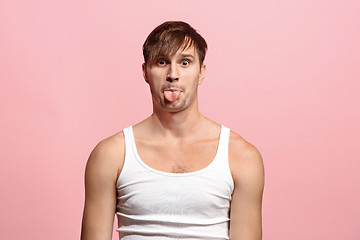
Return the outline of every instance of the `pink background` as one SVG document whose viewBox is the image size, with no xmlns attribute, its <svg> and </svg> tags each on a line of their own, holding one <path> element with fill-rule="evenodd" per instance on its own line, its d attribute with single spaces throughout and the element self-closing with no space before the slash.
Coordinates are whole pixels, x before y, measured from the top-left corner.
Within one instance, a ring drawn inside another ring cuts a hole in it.
<svg viewBox="0 0 360 240">
<path fill-rule="evenodd" d="M 0 139 L 1 239 L 58 240 L 79 238 L 84 198 L 83 177 L 85 164 L 92 149 L 99 141 L 148 116 L 151 112 L 150 94 L 141 72 L 142 57 L 141 46 L 150 31 L 165 20 L 184 20 L 194 26 L 207 39 L 209 50 L 206 58 L 207 70 L 206 78 L 200 88 L 200 110 L 207 116 L 231 128 L 255 145 L 262 153 L 266 170 L 266 183 L 263 205 L 264 240 L 320 240 L 360 240 L 360 165 L 359 161 L 360 147 L 360 93 L 360 4 L 357 0 L 239 1 L 95 1 L 1 0 L 0 5 Z"/>
</svg>

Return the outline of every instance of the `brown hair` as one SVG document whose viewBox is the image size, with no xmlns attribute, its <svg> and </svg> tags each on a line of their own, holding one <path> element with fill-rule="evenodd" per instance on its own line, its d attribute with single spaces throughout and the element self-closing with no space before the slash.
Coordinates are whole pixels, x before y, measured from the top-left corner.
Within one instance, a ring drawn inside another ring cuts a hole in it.
<svg viewBox="0 0 360 240">
<path fill-rule="evenodd" d="M 143 45 L 143 52 L 145 64 L 150 64 L 150 66 L 155 63 L 155 62 L 159 56 L 169 56 L 175 54 L 181 47 L 183 51 L 184 50 L 194 45 L 199 57 L 200 66 L 202 66 L 205 56 L 207 49 L 207 44 L 204 38 L 193 28 L 187 23 L 180 21 L 167 21 L 155 28 L 149 35 Z"/>
</svg>

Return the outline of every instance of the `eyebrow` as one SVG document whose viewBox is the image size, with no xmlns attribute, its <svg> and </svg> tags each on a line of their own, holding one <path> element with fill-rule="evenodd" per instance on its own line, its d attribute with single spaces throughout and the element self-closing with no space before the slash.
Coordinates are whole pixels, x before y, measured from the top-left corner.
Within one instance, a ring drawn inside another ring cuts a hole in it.
<svg viewBox="0 0 360 240">
<path fill-rule="evenodd" d="M 181 58 L 190 58 L 195 59 L 195 57 L 191 54 L 181 54 L 181 56 L 180 54 Z"/>
</svg>

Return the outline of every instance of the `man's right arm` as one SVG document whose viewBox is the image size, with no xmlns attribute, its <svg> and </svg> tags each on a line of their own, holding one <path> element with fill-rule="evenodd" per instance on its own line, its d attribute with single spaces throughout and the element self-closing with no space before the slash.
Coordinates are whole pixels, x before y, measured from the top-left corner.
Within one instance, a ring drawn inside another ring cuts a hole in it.
<svg viewBox="0 0 360 240">
<path fill-rule="evenodd" d="M 81 240 L 110 240 L 112 236 L 114 217 L 116 210 L 116 182 L 124 160 L 124 138 L 122 133 L 113 136 L 100 142 L 91 153 L 86 166 L 85 175 L 85 202 L 83 216 L 81 235 Z"/>
</svg>

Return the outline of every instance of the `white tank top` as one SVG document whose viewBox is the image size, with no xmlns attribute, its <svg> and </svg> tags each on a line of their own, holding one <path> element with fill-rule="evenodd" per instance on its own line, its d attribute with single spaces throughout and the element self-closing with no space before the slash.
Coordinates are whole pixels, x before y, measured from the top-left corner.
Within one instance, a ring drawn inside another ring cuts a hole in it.
<svg viewBox="0 0 360 240">
<path fill-rule="evenodd" d="M 118 232 L 121 239 L 218 239 L 229 239 L 229 218 L 230 202 L 234 186 L 228 163 L 228 147 L 230 130 L 222 125 L 216 156 L 208 166 L 200 170 L 186 173 L 173 173 L 160 171 L 152 168 L 145 164 L 139 156 L 136 148 L 132 126 L 123 130 L 125 138 L 125 158 L 122 170 L 116 184 L 118 195 L 118 199 L 116 212 L 119 224 Z"/>
</svg>

